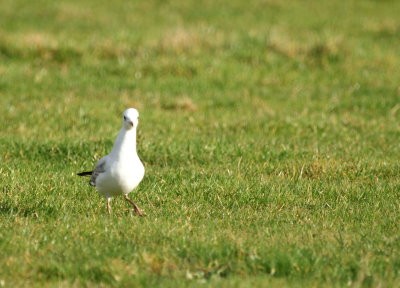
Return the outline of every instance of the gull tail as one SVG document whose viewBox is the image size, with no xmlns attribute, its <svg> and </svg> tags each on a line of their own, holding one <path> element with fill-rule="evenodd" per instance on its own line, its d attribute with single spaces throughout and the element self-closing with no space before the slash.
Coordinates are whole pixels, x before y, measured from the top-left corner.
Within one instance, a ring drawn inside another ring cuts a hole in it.
<svg viewBox="0 0 400 288">
<path fill-rule="evenodd" d="M 93 172 L 94 171 L 87 171 L 83 172 L 77 173 L 78 176 L 91 176 Z"/>
</svg>

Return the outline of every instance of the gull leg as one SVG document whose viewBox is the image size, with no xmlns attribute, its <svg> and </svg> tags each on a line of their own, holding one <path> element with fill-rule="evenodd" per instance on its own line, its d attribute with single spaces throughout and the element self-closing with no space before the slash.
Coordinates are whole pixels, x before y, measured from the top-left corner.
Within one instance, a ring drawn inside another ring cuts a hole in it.
<svg viewBox="0 0 400 288">
<path fill-rule="evenodd" d="M 141 216 L 145 216 L 145 213 L 130 199 L 129 199 L 128 195 L 125 194 L 124 196 L 125 200 L 129 202 L 133 207 L 134 211 L 137 214 L 135 215 Z"/>
<path fill-rule="evenodd" d="M 110 201 L 111 203 L 111 198 L 107 198 L 107 210 L 109 215 L 111 215 L 111 208 Z"/>
</svg>

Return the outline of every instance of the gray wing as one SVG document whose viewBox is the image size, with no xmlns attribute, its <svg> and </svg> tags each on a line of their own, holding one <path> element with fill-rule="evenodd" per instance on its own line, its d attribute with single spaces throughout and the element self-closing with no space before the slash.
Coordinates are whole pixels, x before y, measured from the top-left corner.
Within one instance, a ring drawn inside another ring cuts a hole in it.
<svg viewBox="0 0 400 288">
<path fill-rule="evenodd" d="M 96 180 L 97 178 L 100 174 L 105 172 L 106 163 L 107 161 L 108 156 L 109 155 L 105 156 L 98 161 L 95 168 L 92 173 L 90 180 L 90 185 L 95 186 L 96 186 Z"/>
</svg>

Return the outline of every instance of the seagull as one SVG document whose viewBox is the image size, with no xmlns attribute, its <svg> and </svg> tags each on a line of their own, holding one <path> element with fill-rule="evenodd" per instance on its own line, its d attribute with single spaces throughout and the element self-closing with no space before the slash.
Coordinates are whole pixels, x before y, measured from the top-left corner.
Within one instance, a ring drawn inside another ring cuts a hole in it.
<svg viewBox="0 0 400 288">
<path fill-rule="evenodd" d="M 90 185 L 94 186 L 101 196 L 106 197 L 107 205 L 107 211 L 111 215 L 111 206 L 110 204 L 112 197 L 122 195 L 132 206 L 136 215 L 141 216 L 145 215 L 143 211 L 128 197 L 128 193 L 137 187 L 144 177 L 145 171 L 144 167 L 137 153 L 136 146 L 136 140 L 137 128 L 139 121 L 139 114 L 137 110 L 133 108 L 129 108 L 123 112 L 123 118 L 122 127 L 117 137 L 110 153 L 99 160 L 96 165 L 93 171 L 88 171 L 77 173 L 80 176 L 90 176 Z"/>
</svg>

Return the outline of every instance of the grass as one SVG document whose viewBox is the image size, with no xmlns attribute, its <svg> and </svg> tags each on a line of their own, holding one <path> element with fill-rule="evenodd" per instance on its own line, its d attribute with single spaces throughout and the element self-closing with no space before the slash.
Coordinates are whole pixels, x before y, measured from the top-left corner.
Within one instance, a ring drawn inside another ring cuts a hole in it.
<svg viewBox="0 0 400 288">
<path fill-rule="evenodd" d="M 344 287 L 395 287 L 400 279 L 399 209 L 400 205 L 399 127 L 400 113 L 399 3 L 395 1 L 236 1 L 179 1 L 170 3 L 155 1 L 39 1 L 33 2 L 2 0 L 0 15 L 0 188 L 0 286 L 59 287 L 81 286 L 164 287 L 206 286 L 219 287 Z M 138 148 L 146 167 L 146 178 L 131 196 L 149 215 L 145 218 L 133 217 L 122 199 L 115 199 L 111 218 L 106 214 L 105 201 L 75 172 L 91 168 L 95 161 L 110 150 L 121 121 L 121 112 L 132 105 L 141 112 Z"/>
</svg>

